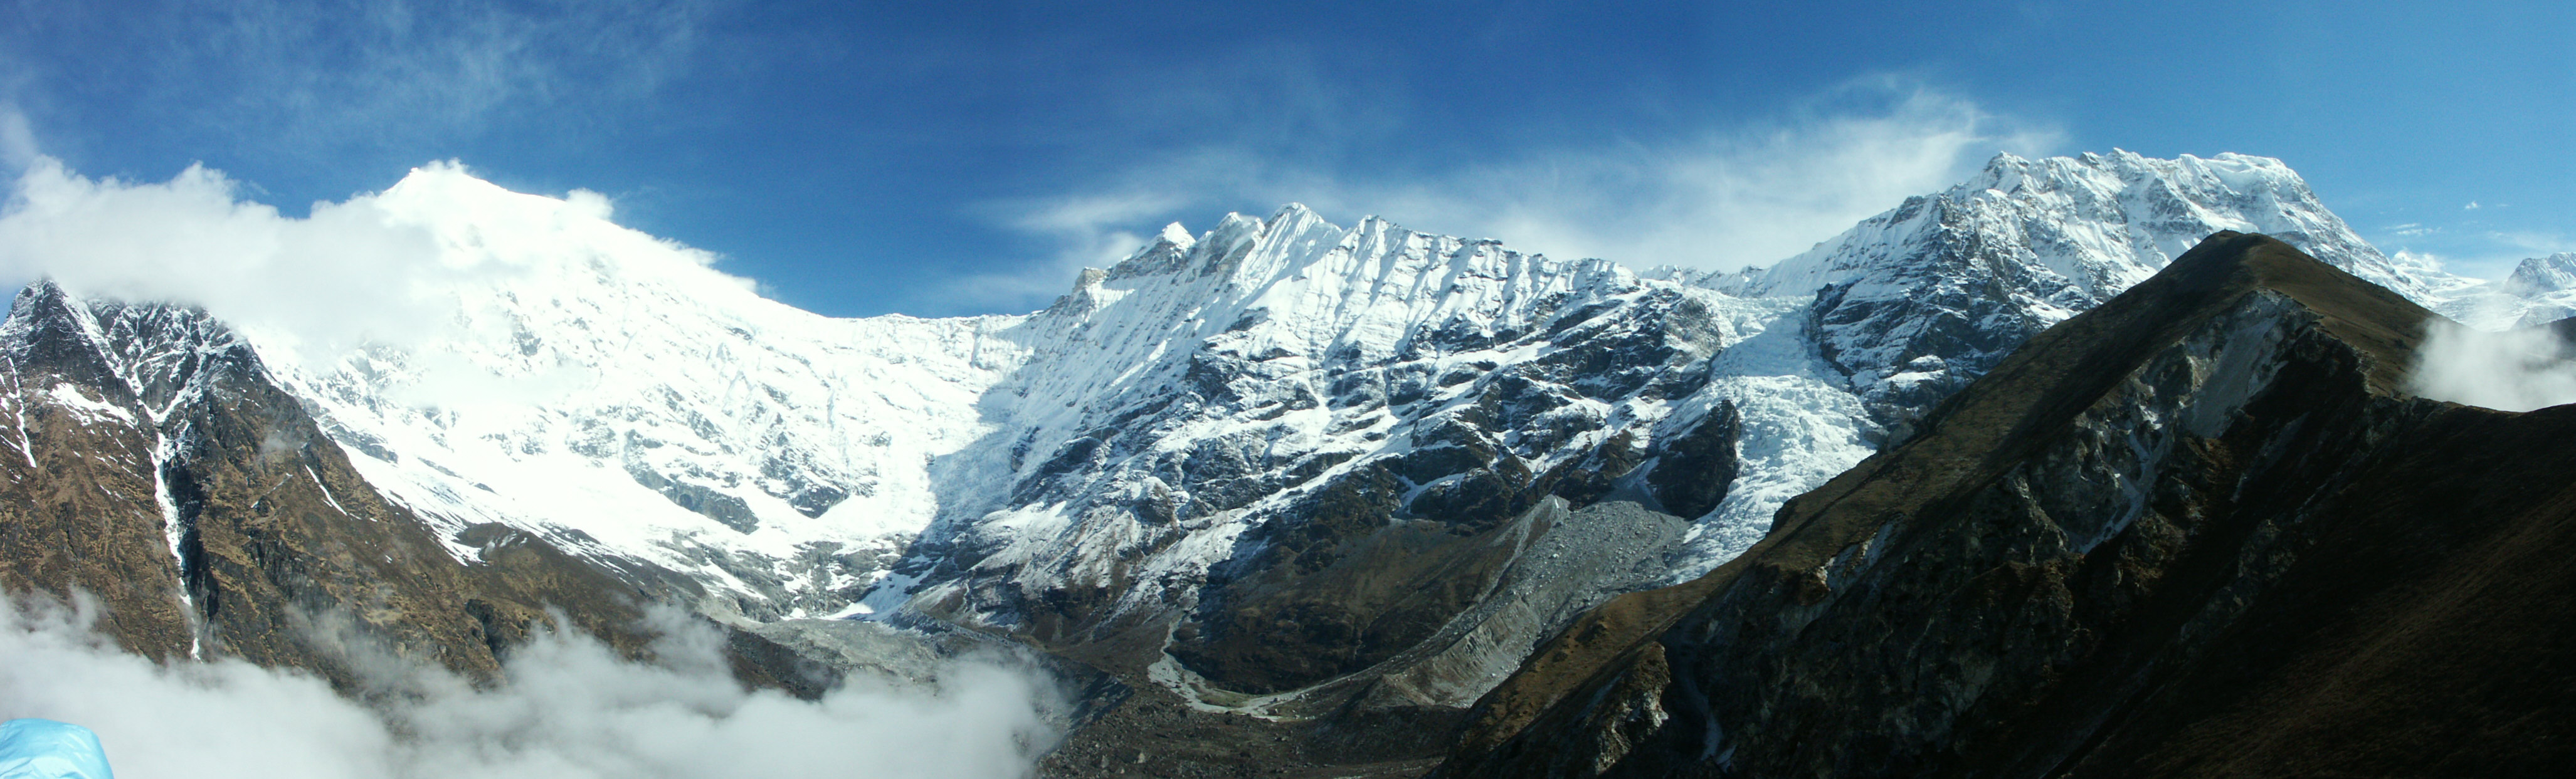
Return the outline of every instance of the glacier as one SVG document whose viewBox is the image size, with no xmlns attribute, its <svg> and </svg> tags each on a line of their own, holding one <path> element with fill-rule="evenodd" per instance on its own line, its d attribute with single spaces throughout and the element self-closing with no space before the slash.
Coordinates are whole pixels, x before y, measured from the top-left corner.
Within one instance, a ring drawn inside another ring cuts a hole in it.
<svg viewBox="0 0 2576 779">
<path fill-rule="evenodd" d="M 1914 198 L 1774 265 L 1720 273 L 1524 254 L 1497 242 L 1418 233 L 1374 216 L 1343 227 L 1293 203 L 1263 218 L 1231 213 L 1202 232 L 1174 224 L 1111 268 L 1085 270 L 1052 306 L 1023 316 L 831 318 L 792 308 L 715 269 L 713 256 L 618 226 L 591 203 L 510 192 L 449 165 L 424 167 L 361 204 L 426 234 L 451 272 L 419 291 L 447 315 L 440 326 L 328 360 L 272 358 L 267 365 L 373 486 L 433 524 L 461 561 L 476 553 L 457 531 L 502 523 L 599 562 L 639 561 L 684 573 L 707 588 L 700 612 L 743 624 L 806 616 L 936 621 L 1035 637 L 1054 646 L 1133 640 L 1174 647 L 1256 629 L 1224 605 L 1288 587 L 1281 571 L 1328 571 L 1378 526 L 1431 538 L 1522 538 L 1509 522 L 1613 502 L 1687 522 L 1677 540 L 1648 550 L 1635 588 L 1696 577 L 1758 541 L 1781 505 L 1911 432 L 1914 421 L 2028 337 L 2146 278 L 2213 231 L 2262 232 L 2460 320 L 2493 326 L 2576 311 L 2576 254 L 2532 260 L 2502 282 L 2460 278 L 2417 256 L 2388 257 L 2357 236 L 2279 160 L 2233 154 L 2160 160 L 2121 151 L 2039 160 L 2000 154 L 1962 185 Z M 292 336 L 243 326 L 239 335 L 265 354 L 293 352 Z M 1334 661 L 1325 677 L 1387 658 L 1391 650 Z M 175 338 L 137 366 L 203 346 Z"/>
</svg>

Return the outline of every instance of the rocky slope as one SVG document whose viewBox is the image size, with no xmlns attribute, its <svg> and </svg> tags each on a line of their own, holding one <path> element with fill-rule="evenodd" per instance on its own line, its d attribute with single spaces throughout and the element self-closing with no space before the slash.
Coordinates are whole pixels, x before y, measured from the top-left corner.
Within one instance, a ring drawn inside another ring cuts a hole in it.
<svg viewBox="0 0 2576 779">
<path fill-rule="evenodd" d="M 28 469 L 69 456 L 81 475 L 20 479 L 11 510 L 35 517 L 13 585 L 102 592 L 138 651 L 168 655 L 208 635 L 246 646 L 291 603 L 373 613 L 500 612 L 613 591 L 685 604 L 746 630 L 788 618 L 842 616 L 1011 636 L 1109 671 L 1174 711 L 1298 722 L 1319 753 L 1434 756 L 1475 703 L 1561 627 L 1612 595 L 1695 579 L 1764 539 L 1780 507 L 1887 445 L 1913 440 L 1933 404 L 1994 368 L 2016 345 L 2141 281 L 2211 231 L 2262 231 L 2435 308 L 2507 293 L 2382 255 L 2357 238 L 2278 161 L 2233 155 L 2160 161 L 2123 153 L 2037 160 L 2000 156 L 1964 185 L 1911 200 L 1777 266 L 1718 276 L 1524 255 L 1495 243 L 1416 233 L 1374 217 L 1345 228 L 1294 205 L 1263 220 L 1234 214 L 1198 235 L 1177 227 L 1030 316 L 835 320 L 784 307 L 709 268 L 710 257 L 615 226 L 595 204 L 510 193 L 446 165 L 354 204 L 427 234 L 448 272 L 423 292 L 446 324 L 330 362 L 289 358 L 291 338 L 216 324 L 176 307 L 57 297 L 103 368 L 29 354 L 12 368 Z M 384 629 L 458 667 L 482 668 L 503 615 Z M 95 518 L 119 549 L 67 558 L 32 551 L 73 516 Z M 348 583 L 375 577 L 405 582 L 387 602 Z M 793 643 L 833 632 L 809 625 L 757 630 Z M 78 433 L 71 455 L 38 444 Z"/>
<path fill-rule="evenodd" d="M 1927 416 L 1921 433 L 1785 507 L 1778 530 L 1745 555 L 1684 586 L 1620 598 L 1556 640 L 1479 706 L 1479 720 L 1441 771 L 1449 776 L 2255 775 L 2532 775 L 2565 762 L 2571 698 L 2565 553 L 2575 544 L 2559 446 L 2515 443 L 2563 439 L 2576 418 L 2557 409 L 2517 415 L 2410 397 L 2400 389 L 2429 312 L 2405 298 L 2264 237 L 2223 233 L 2124 295 L 2042 334 Z"/>
<path fill-rule="evenodd" d="M 495 523 L 460 527 L 445 536 L 401 505 L 385 500 L 273 376 L 250 345 L 200 312 L 176 306 L 83 301 L 46 282 L 19 294 L 0 332 L 11 388 L 0 400 L 14 426 L 0 512 L 0 589 L 93 600 L 100 608 L 100 630 L 131 651 L 161 659 L 222 656 L 316 672 L 348 692 L 367 692 L 380 682 L 364 669 L 383 654 L 480 680 L 497 679 L 500 656 L 535 629 L 579 629 L 639 655 L 652 637 L 642 613 L 651 602 L 690 601 L 699 586 L 687 577 L 639 563 L 608 568 L 573 557 L 527 534 Z M 741 670 L 754 683 L 781 684 L 776 664 L 747 663 Z M 766 650 L 771 642 L 747 633 L 736 638 L 740 648 Z"/>
<path fill-rule="evenodd" d="M 1907 203 L 1781 266 L 1710 278 L 1559 263 L 1401 233 L 1374 222 L 1343 234 L 1294 209 L 1268 221 L 1234 221 L 1200 241 L 1175 233 L 1037 317 L 1063 333 L 1127 316 L 1120 305 L 1189 300 L 1188 311 L 1147 317 L 1209 324 L 1139 346 L 1077 347 L 1085 356 L 1142 352 L 1161 356 L 1132 393 L 1036 407 L 1058 423 L 1005 422 L 1034 432 L 978 445 L 1030 449 L 974 503 L 948 504 L 906 572 L 912 608 L 954 622 L 1020 632 L 1109 668 L 1127 668 L 1215 708 L 1356 724 L 1394 717 L 1428 731 L 1455 718 L 1576 612 L 1617 592 L 1699 575 L 1761 537 L 1775 508 L 1888 440 L 1905 440 L 1919 415 L 2032 335 L 2151 275 L 2201 235 L 2250 227 L 2285 233 L 2342 266 L 2429 297 L 2458 285 L 2391 261 L 2350 234 L 2285 167 L 2261 158 L 2150 160 L 2127 154 L 2033 161 L 2001 156 L 1976 181 Z M 1381 302 L 1388 268 L 1415 288 L 1401 310 Z M 1461 282 L 1426 296 L 1419 268 L 1444 266 Z M 1210 457 L 1211 440 L 1261 452 L 1266 459 Z M 1208 500 L 1249 479 L 1261 486 L 1253 501 Z M 1065 376 L 1038 357 L 1021 375 Z M 1376 307 L 1405 314 L 1397 325 L 1369 321 Z"/>
</svg>

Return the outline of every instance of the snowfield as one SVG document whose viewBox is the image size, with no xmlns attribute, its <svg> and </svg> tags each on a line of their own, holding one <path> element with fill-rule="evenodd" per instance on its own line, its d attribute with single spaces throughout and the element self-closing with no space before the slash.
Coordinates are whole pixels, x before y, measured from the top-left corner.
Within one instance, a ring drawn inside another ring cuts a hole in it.
<svg viewBox="0 0 2576 779">
<path fill-rule="evenodd" d="M 2262 231 L 2437 309 L 2482 323 L 2512 322 L 2567 307 L 2569 259 L 2536 260 L 2506 283 L 2460 279 L 2413 257 L 2388 258 L 2356 236 L 2279 161 L 2238 155 L 2160 160 L 2121 153 L 2035 160 L 2000 155 L 1972 181 L 1907 202 L 1774 266 L 1715 274 L 1519 254 L 1497 243 L 1415 233 L 1373 216 L 1346 228 L 1293 204 L 1264 219 L 1230 214 L 1204 233 L 1173 225 L 1115 267 L 1084 272 L 1052 307 L 1023 316 L 831 319 L 763 299 L 699 252 L 614 225 L 602 203 L 512 193 L 447 165 L 420 169 L 389 190 L 348 204 L 425 234 L 448 269 L 412 291 L 442 313 L 444 325 L 324 363 L 291 358 L 292 337 L 245 326 L 243 333 L 375 486 L 452 535 L 475 522 L 511 524 L 584 556 L 649 561 L 696 578 L 716 594 L 702 609 L 760 620 L 805 616 L 884 616 L 943 597 L 989 625 L 1018 625 L 1013 603 L 977 595 L 1003 583 L 1018 592 L 1104 587 L 1133 608 L 1180 605 L 1228 563 L 1261 551 L 1255 528 L 1296 515 L 1318 489 L 1363 468 L 1402 466 L 1408 511 L 1436 511 L 1487 483 L 1577 471 L 1623 452 L 1649 457 L 1721 412 L 1737 415 L 1735 482 L 1694 523 L 1665 580 L 1697 576 L 1758 541 L 1779 506 L 1908 433 L 1910 421 L 2035 332 L 2111 297 L 2217 230 Z"/>
</svg>

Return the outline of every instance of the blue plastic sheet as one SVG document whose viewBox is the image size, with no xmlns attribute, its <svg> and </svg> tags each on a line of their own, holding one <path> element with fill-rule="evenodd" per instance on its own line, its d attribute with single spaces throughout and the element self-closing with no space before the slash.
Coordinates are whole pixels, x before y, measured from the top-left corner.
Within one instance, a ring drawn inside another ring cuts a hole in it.
<svg viewBox="0 0 2576 779">
<path fill-rule="evenodd" d="M 0 723 L 0 779 L 114 779 L 100 743 L 94 732 L 82 726 L 43 719 L 25 718 Z"/>
</svg>

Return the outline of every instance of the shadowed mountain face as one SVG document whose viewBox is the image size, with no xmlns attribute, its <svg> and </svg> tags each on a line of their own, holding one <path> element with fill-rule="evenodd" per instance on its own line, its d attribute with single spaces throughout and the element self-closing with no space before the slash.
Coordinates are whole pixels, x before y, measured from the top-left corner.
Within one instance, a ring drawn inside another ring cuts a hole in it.
<svg viewBox="0 0 2576 779">
<path fill-rule="evenodd" d="M 548 606 L 632 649 L 638 604 L 674 601 L 734 626 L 745 674 L 791 684 L 806 661 L 884 667 L 842 629 L 928 657 L 892 626 L 1008 638 L 1114 675 L 1134 697 L 1097 699 L 1108 725 L 1077 731 L 1047 770 L 1062 773 L 1270 772 L 1288 760 L 1418 771 L 1468 729 L 1460 767 L 1515 749 L 1602 770 L 1726 764 L 1757 772 L 1901 770 L 1998 744 L 2080 664 L 2150 635 L 2129 626 L 2223 587 L 2267 588 L 2208 572 L 2235 549 L 2288 566 L 2306 519 L 2230 541 L 2249 501 L 2328 492 L 2418 420 L 2392 389 L 2425 312 L 2370 283 L 2434 308 L 2538 306 L 2554 281 L 2486 288 L 2371 249 L 2277 161 L 2232 155 L 2160 161 L 2123 153 L 2037 160 L 2000 156 L 1967 183 L 1909 201 L 1779 265 L 1717 276 L 1542 257 L 1367 219 L 1345 229 L 1299 206 L 1193 233 L 1178 226 L 1030 316 L 832 320 L 760 299 L 687 253 L 548 198 L 510 193 L 452 170 L 419 172 L 365 206 L 454 235 L 451 260 L 507 270 L 454 281 L 454 327 L 318 363 L 277 357 L 275 333 L 175 306 L 77 298 L 42 283 L 21 298 L 0 341 L 10 361 L 0 438 L 0 587 L 96 596 L 118 641 L 155 658 L 199 653 L 332 671 L 349 636 L 482 677 Z M 2085 318 L 2219 230 L 2273 234 L 2339 272 L 2267 243 L 2172 271 Z M 2015 625 L 1989 657 L 1926 656 L 1960 628 L 1946 620 Z M 1840 740 L 1782 736 L 1861 727 L 1844 706 L 1905 708 L 1906 724 Z M 2328 397 L 2330 365 L 2346 352 L 2363 388 Z M 1701 608 L 1725 611 L 1689 634 L 1666 632 Z M 1920 656 L 1948 665 L 1865 681 Z"/>
<path fill-rule="evenodd" d="M 1448 776 L 1665 776 L 2528 775 L 2576 757 L 2562 736 L 2576 716 L 2576 570 L 2576 497 L 2567 480 L 2576 408 L 2510 414 L 2409 397 L 2398 390 L 2429 312 L 2267 237 L 2221 233 L 2122 295 L 2039 336 L 1927 416 L 1922 433 L 1790 503 L 1754 550 L 1690 584 L 1615 599 L 1554 640 L 1477 706 L 1475 724 L 1442 770 Z"/>
</svg>

